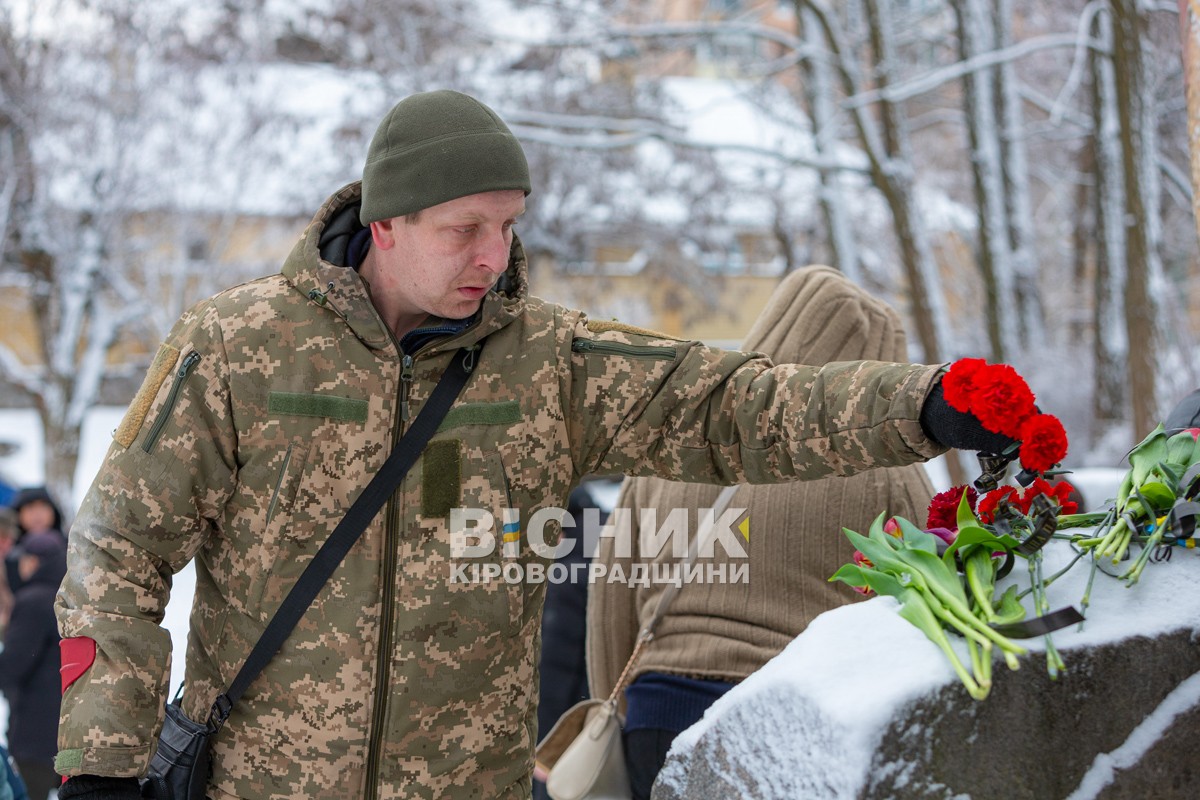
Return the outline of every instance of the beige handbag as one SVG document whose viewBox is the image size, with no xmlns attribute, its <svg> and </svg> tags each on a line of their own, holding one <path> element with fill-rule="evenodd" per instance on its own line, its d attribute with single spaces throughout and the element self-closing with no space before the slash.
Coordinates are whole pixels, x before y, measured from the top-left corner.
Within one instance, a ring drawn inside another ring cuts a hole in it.
<svg viewBox="0 0 1200 800">
<path fill-rule="evenodd" d="M 629 800 L 632 795 L 625 762 L 621 734 L 625 718 L 618 711 L 619 698 L 643 649 L 653 638 L 654 632 L 682 584 L 670 584 L 664 591 L 652 617 L 641 630 L 632 653 L 608 698 L 586 700 L 576 704 L 564 713 L 536 748 L 536 766 L 547 774 L 546 789 L 552 800 Z M 738 486 L 724 488 L 713 504 L 712 515 L 698 532 L 683 563 L 685 567 L 694 561 L 703 541 L 707 539 L 716 520 L 728 505 Z"/>
<path fill-rule="evenodd" d="M 537 749 L 537 762 L 548 774 L 546 785 L 548 794 L 555 800 L 626 800 L 631 797 L 630 783 L 625 764 L 621 734 L 623 719 L 617 710 L 615 699 L 604 700 L 586 700 L 575 705 L 563 715 Z"/>
</svg>

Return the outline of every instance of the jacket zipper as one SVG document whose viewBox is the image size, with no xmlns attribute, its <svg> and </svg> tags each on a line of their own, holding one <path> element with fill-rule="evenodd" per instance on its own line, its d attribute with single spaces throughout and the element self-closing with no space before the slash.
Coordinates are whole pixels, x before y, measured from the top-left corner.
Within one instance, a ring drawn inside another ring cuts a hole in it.
<svg viewBox="0 0 1200 800">
<path fill-rule="evenodd" d="M 277 477 L 272 496 L 268 509 L 267 524 L 269 525 L 272 520 L 278 504 L 280 490 L 289 466 L 295 445 L 293 442 L 287 448 L 283 462 Z"/>
<path fill-rule="evenodd" d="M 395 613 L 395 595 L 393 590 L 398 569 L 397 547 L 399 535 L 399 510 L 396 505 L 395 494 L 401 490 L 399 486 L 387 502 L 385 509 L 386 516 L 384 550 L 384 566 L 382 578 L 379 647 L 377 654 L 373 705 L 365 773 L 364 800 L 378 800 L 380 753 L 387 717 L 387 706 L 392 682 L 390 668 L 393 634 L 392 630 Z M 416 354 L 404 354 L 397 341 L 397 350 L 401 353 L 400 400 L 399 419 L 393 430 L 392 449 L 404 434 L 410 414 L 409 399 L 416 356 L 437 344 L 432 342 L 419 349 Z M 476 327 L 477 323 L 460 333 L 464 334 Z"/>
<path fill-rule="evenodd" d="M 383 544 L 383 569 L 380 600 L 381 604 L 374 690 L 367 755 L 364 800 L 376 800 L 378 793 L 380 751 L 387 718 L 387 708 L 391 685 L 391 673 L 392 627 L 394 615 L 394 587 L 397 573 L 398 513 L 394 492 L 385 505 L 385 536 Z M 393 429 L 392 450 L 403 435 L 407 414 L 407 385 L 402 371 L 402 394 L 400 419 Z M 402 361 L 407 363 L 408 375 L 407 381 L 411 384 L 411 356 L 405 355 Z"/>
<path fill-rule="evenodd" d="M 388 702 L 391 686 L 390 664 L 392 645 L 392 627 L 394 615 L 393 588 L 396 580 L 397 568 L 396 544 L 397 534 L 396 516 L 393 500 L 389 499 L 387 520 L 385 524 L 384 585 L 381 601 L 379 648 L 377 655 L 375 695 L 371 724 L 366 769 L 367 784 L 364 795 L 365 800 L 374 800 L 378 797 L 379 771 L 379 755 L 382 744 L 382 734 L 386 727 Z"/>
<path fill-rule="evenodd" d="M 192 350 L 183 360 L 177 372 L 165 405 L 148 434 L 143 444 L 143 451 L 149 453 L 155 445 L 171 414 L 177 401 L 184 381 L 196 364 L 200 361 L 201 357 L 198 351 Z"/>
<path fill-rule="evenodd" d="M 413 377 L 414 357 L 407 354 L 402 357 L 402 362 L 400 394 L 400 418 L 402 423 L 407 423 L 410 418 L 409 394 L 410 394 Z"/>
<path fill-rule="evenodd" d="M 676 356 L 676 348 L 667 346 L 634 345 L 580 338 L 574 338 L 571 347 L 573 352 L 624 356 L 636 358 L 647 358 L 657 360 L 674 360 Z"/>
</svg>

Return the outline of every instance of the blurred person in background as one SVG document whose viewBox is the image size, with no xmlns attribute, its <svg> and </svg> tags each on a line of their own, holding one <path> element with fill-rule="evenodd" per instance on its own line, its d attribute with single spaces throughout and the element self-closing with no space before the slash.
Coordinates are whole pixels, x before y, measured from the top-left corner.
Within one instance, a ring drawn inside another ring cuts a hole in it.
<svg viewBox="0 0 1200 800">
<path fill-rule="evenodd" d="M 6 564 L 8 555 L 14 547 L 19 534 L 15 512 L 10 507 L 0 507 L 0 564 Z M 7 568 L 0 569 L 0 640 L 5 632 L 11 612 L 13 599 L 7 576 Z"/>
<path fill-rule="evenodd" d="M 32 533 L 51 531 L 64 538 L 66 534 L 63 522 L 63 516 L 59 506 L 45 487 L 38 486 L 21 489 L 13 499 L 11 506 L 16 513 L 20 536 Z"/>
<path fill-rule="evenodd" d="M 4 570 L 4 582 L 10 593 L 15 591 L 14 587 L 20 582 L 17 574 L 19 558 L 23 551 L 22 543 L 30 533 L 50 532 L 64 540 L 62 512 L 45 487 L 24 487 L 17 492 L 12 501 L 11 510 L 14 516 L 15 539 L 12 545 L 7 547 L 0 541 L 0 556 L 3 560 Z M 3 615 L 3 599 L 0 597 L 0 636 L 7 618 Z"/>
<path fill-rule="evenodd" d="M 48 529 L 25 534 L 12 555 L 16 556 L 16 578 L 11 585 L 14 601 L 10 622 L 3 639 L 3 649 L 0 653 L 0 689 L 9 704 L 8 741 L 12 756 L 28 790 L 30 800 L 45 800 L 60 781 L 54 769 L 60 701 L 60 672 L 59 635 L 54 609 L 55 595 L 66 572 L 66 544 L 57 530 Z"/>
<path fill-rule="evenodd" d="M 739 487 L 728 507 L 743 508 L 754 533 L 746 538 L 749 569 L 748 583 L 684 583 L 637 663 L 624 696 L 626 716 L 624 744 L 634 799 L 647 799 L 675 736 L 699 720 L 716 699 L 776 655 L 820 613 L 860 598 L 851 588 L 827 580 L 854 552 L 840 532 L 842 526 L 865 531 L 880 512 L 923 521 L 935 490 L 921 465 L 877 469 L 857 475 L 802 482 Z M 906 335 L 896 312 L 831 268 L 813 266 L 796 271 L 782 281 L 743 343 L 743 350 L 763 352 L 778 363 L 798 363 L 817 366 L 836 361 L 906 359 Z M 592 697 L 608 697 L 632 652 L 640 629 L 651 619 L 666 583 L 633 588 L 624 583 L 600 581 L 591 588 L 588 612 L 588 668 Z M 656 555 L 639 556 L 639 512 L 654 508 L 659 526 L 673 509 L 686 509 L 692 535 L 701 510 L 711 507 L 722 487 L 666 481 L 655 477 L 627 480 L 615 507 L 632 511 L 632 557 L 616 557 L 613 538 L 602 539 L 597 559 L 610 569 L 618 564 L 628 576 L 634 563 L 667 566 L 680 559 L 666 546 Z M 713 561 L 730 569 L 740 562 L 716 546 Z"/>
<path fill-rule="evenodd" d="M 23 781 L 13 765 L 7 748 L 0 744 L 0 800 L 30 800 Z"/>
</svg>

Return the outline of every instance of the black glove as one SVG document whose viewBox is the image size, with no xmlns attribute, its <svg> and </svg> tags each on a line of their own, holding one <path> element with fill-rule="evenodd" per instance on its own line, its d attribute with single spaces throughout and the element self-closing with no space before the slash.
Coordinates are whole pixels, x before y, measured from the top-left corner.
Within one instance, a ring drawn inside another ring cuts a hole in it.
<svg viewBox="0 0 1200 800">
<path fill-rule="evenodd" d="M 919 421 L 927 436 L 943 446 L 1000 455 L 1018 441 L 1010 437 L 985 429 L 976 417 L 968 413 L 958 411 L 949 405 L 944 398 L 943 388 L 939 380 L 927 398 L 920 413 Z"/>
<path fill-rule="evenodd" d="M 141 793 L 138 779 L 131 777 L 115 777 L 84 775 L 70 777 L 58 790 L 58 800 L 141 800 Z"/>
</svg>

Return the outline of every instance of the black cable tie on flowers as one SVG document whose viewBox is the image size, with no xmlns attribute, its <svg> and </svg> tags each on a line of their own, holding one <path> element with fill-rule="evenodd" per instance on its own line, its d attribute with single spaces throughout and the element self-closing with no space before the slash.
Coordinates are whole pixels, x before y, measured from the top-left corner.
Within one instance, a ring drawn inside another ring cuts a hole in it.
<svg viewBox="0 0 1200 800">
<path fill-rule="evenodd" d="M 1016 551 L 1021 555 L 1030 556 L 1042 549 L 1052 538 L 1057 528 L 1057 507 L 1047 499 L 1045 495 L 1038 494 L 1031 500 L 1031 508 L 1033 520 L 1033 528 L 1029 536 L 1017 546 Z"/>
<path fill-rule="evenodd" d="M 1063 628 L 1085 621 L 1085 617 L 1073 606 L 1068 606 L 1056 611 L 1034 618 L 1013 623 L 999 624 L 991 624 L 990 627 L 998 633 L 1009 638 L 1019 639 L 1032 638 L 1044 635 Z"/>
</svg>

